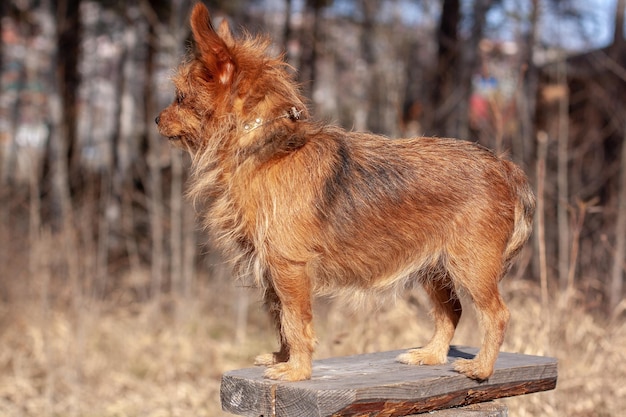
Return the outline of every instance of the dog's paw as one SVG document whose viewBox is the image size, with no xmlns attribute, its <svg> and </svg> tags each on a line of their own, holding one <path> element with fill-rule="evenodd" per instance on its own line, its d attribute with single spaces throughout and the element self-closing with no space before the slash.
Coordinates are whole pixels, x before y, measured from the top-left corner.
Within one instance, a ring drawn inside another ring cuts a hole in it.
<svg viewBox="0 0 626 417">
<path fill-rule="evenodd" d="M 447 363 L 447 351 L 443 352 L 437 352 L 429 349 L 421 348 L 416 349 L 412 349 L 398 356 L 396 359 L 397 362 L 413 365 L 439 365 Z"/>
<path fill-rule="evenodd" d="M 255 357 L 254 361 L 254 365 L 257 366 L 270 366 L 280 362 L 278 358 L 276 353 L 265 353 L 267 354 L 262 354 Z"/>
<path fill-rule="evenodd" d="M 489 364 L 486 364 L 477 357 L 473 359 L 459 359 L 454 362 L 454 367 L 455 371 L 461 373 L 470 378 L 475 380 L 482 381 L 488 379 L 492 375 L 493 371 L 493 366 Z"/>
<path fill-rule="evenodd" d="M 258 366 L 271 366 L 279 363 L 288 362 L 289 356 L 281 352 L 274 352 L 272 353 L 268 353 L 259 355 L 254 359 L 254 364 Z"/>
<path fill-rule="evenodd" d="M 288 362 L 274 364 L 266 370 L 264 374 L 265 378 L 276 380 L 289 381 L 298 381 L 310 379 L 312 371 L 311 372 L 311 367 L 303 366 L 298 367 Z"/>
</svg>

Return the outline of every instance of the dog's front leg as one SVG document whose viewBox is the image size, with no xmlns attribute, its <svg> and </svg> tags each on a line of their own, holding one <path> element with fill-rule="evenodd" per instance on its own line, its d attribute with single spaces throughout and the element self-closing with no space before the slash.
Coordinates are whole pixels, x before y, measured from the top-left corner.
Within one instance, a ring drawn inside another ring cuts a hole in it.
<svg viewBox="0 0 626 417">
<path fill-rule="evenodd" d="M 312 366 L 311 362 L 315 343 L 314 333 L 312 324 L 311 285 L 303 265 L 298 265 L 276 262 L 271 271 L 271 279 L 280 308 L 279 312 L 281 347 L 281 352 L 288 357 L 287 361 L 273 364 L 265 372 L 266 378 L 290 381 L 297 381 L 311 378 Z"/>
<path fill-rule="evenodd" d="M 281 302 L 270 279 L 266 279 L 266 287 L 264 295 L 264 305 L 268 312 L 273 326 L 276 328 L 280 340 L 280 349 L 276 352 L 258 355 L 254 360 L 255 365 L 264 366 L 269 366 L 288 361 L 289 357 L 289 349 L 282 330 L 281 319 L 281 313 L 282 309 Z"/>
</svg>

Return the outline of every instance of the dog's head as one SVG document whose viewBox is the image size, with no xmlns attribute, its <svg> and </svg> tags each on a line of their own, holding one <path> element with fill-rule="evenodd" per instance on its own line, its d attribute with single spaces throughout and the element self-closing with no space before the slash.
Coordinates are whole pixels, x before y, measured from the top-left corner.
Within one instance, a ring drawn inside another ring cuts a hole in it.
<svg viewBox="0 0 626 417">
<path fill-rule="evenodd" d="M 250 145 L 258 134 L 254 130 L 261 126 L 289 118 L 307 111 L 283 60 L 270 57 L 268 53 L 270 42 L 266 38 L 247 36 L 240 40 L 234 38 L 226 20 L 222 21 L 216 32 L 212 25 L 208 10 L 203 4 L 197 3 L 193 9 L 190 20 L 195 46 L 194 54 L 181 64 L 173 79 L 176 90 L 176 96 L 173 102 L 161 112 L 156 121 L 160 133 L 169 138 L 172 143 L 194 154 L 200 150 L 225 146 L 235 146 L 240 147 Z"/>
</svg>

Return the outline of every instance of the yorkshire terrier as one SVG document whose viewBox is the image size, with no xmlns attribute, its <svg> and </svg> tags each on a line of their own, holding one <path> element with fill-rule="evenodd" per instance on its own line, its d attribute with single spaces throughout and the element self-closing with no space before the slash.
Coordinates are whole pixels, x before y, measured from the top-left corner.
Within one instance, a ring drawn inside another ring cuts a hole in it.
<svg viewBox="0 0 626 417">
<path fill-rule="evenodd" d="M 269 39 L 248 35 L 236 40 L 225 20 L 215 31 L 206 7 L 198 2 L 190 19 L 196 49 L 173 76 L 177 97 L 156 119 L 159 131 L 174 145 L 191 153 L 192 163 L 189 197 L 205 204 L 204 220 L 218 245 L 243 272 L 250 272 L 264 293 L 265 304 L 281 339 L 279 351 L 258 356 L 255 364 L 267 366 L 266 378 L 294 381 L 311 378 L 315 340 L 312 322 L 312 296 L 342 293 L 376 295 L 421 284 L 431 299 L 435 330 L 431 340 L 423 347 L 402 353 L 396 360 L 407 364 L 430 365 L 446 363 L 449 345 L 462 312 L 458 291 L 466 291 L 475 305 L 484 334 L 480 351 L 473 359 L 457 359 L 453 369 L 475 380 L 486 380 L 492 373 L 510 315 L 497 286 L 531 233 L 535 199 L 525 174 L 518 166 L 475 143 L 453 139 L 420 137 L 394 140 L 368 133 L 352 132 L 312 120 L 287 64 L 268 53 Z"/>
</svg>

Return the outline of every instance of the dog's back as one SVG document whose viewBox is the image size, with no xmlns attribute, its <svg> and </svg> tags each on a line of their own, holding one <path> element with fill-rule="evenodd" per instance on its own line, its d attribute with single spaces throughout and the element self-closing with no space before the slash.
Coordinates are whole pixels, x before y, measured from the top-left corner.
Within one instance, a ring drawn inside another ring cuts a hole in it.
<svg viewBox="0 0 626 417">
<path fill-rule="evenodd" d="M 288 229 L 298 231 L 306 223 L 306 233 L 294 233 L 295 242 L 285 242 L 284 255 L 292 248 L 307 251 L 290 254 L 303 260 L 310 255 L 313 268 L 309 269 L 314 285 L 323 292 L 331 292 L 338 287 L 382 288 L 405 285 L 407 279 L 419 277 L 421 271 L 431 277 L 434 270 L 454 269 L 456 264 L 471 262 L 490 256 L 495 259 L 489 263 L 500 266 L 492 275 L 498 281 L 515 255 L 528 238 L 534 207 L 534 198 L 524 174 L 517 166 L 472 143 L 451 139 L 421 138 L 406 140 L 392 140 L 369 134 L 347 132 L 334 128 L 314 132 L 302 150 L 304 163 L 301 167 L 301 188 L 318 190 L 294 216 Z M 291 161 L 285 160 L 285 171 L 291 171 Z M 282 217 L 280 223 L 290 223 L 289 219 Z M 318 176 L 310 175 L 314 166 Z M 294 204 L 293 198 L 284 204 Z"/>
</svg>

